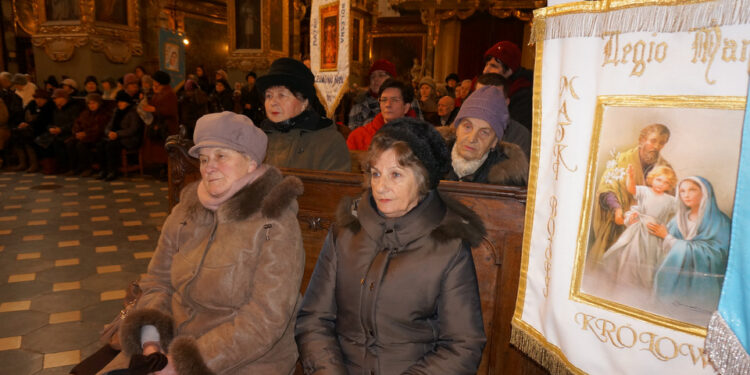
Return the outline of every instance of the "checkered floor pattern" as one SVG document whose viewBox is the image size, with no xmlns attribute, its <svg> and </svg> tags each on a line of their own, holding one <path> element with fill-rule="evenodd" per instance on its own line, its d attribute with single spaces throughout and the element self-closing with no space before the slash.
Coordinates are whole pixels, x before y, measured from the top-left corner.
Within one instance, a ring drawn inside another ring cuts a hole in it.
<svg viewBox="0 0 750 375">
<path fill-rule="evenodd" d="M 167 214 L 168 207 L 166 183 L 148 178 L 123 178 L 109 183 L 93 179 L 7 172 L 0 174 L 0 374 L 67 374 L 73 365 L 100 348 L 99 332 L 103 325 L 112 320 L 121 308 L 127 285 L 145 272 L 156 245 L 160 228 Z"/>
</svg>

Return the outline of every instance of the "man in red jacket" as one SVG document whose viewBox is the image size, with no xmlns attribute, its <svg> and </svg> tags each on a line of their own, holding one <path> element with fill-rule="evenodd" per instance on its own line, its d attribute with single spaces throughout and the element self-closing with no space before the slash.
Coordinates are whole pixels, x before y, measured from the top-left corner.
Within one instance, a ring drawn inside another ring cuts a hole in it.
<svg viewBox="0 0 750 375">
<path fill-rule="evenodd" d="M 388 122 L 404 116 L 416 117 L 415 111 L 411 109 L 411 103 L 413 99 L 413 89 L 400 81 L 390 78 L 381 85 L 378 95 L 378 99 L 380 108 L 380 113 L 369 123 L 352 131 L 347 138 L 347 145 L 350 150 L 367 150 L 374 135 L 384 124 Z"/>
</svg>

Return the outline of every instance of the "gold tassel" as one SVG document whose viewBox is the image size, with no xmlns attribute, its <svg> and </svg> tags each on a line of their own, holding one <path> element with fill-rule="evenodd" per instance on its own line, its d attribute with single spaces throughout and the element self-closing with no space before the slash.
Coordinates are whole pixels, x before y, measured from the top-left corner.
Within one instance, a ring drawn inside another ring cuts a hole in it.
<svg viewBox="0 0 750 375">
<path fill-rule="evenodd" d="M 580 373 L 580 370 L 576 369 L 574 370 L 568 367 L 567 362 L 563 360 L 560 356 L 547 348 L 535 338 L 513 323 L 512 328 L 510 342 L 540 365 L 549 371 L 553 375 L 567 375 Z"/>
<path fill-rule="evenodd" d="M 686 32 L 707 27 L 733 25 L 750 23 L 750 0 L 725 0 L 703 1 L 698 0 L 689 2 L 670 0 L 655 1 L 651 0 L 642 0 L 627 2 L 619 0 L 605 0 L 570 3 L 534 10 L 534 22 L 531 32 L 530 45 L 542 40 L 581 37 L 600 37 L 606 32 L 616 31 L 621 33 L 644 32 L 654 32 L 665 33 Z"/>
</svg>

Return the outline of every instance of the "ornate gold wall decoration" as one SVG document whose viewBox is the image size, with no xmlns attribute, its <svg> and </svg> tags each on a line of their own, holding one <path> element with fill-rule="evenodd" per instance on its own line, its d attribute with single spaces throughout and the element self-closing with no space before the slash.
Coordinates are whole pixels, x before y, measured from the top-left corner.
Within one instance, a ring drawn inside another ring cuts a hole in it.
<svg viewBox="0 0 750 375">
<path fill-rule="evenodd" d="M 32 35 L 38 31 L 39 25 L 38 5 L 36 0 L 13 0 L 12 5 L 13 7 L 14 21 L 22 30 L 30 35 Z"/>
<path fill-rule="evenodd" d="M 143 46 L 140 40 L 139 11 L 139 0 L 113 0 L 97 3 L 98 0 L 72 0 L 71 5 L 80 7 L 80 14 L 74 19 L 70 17 L 71 13 L 64 17 L 57 15 L 48 16 L 47 10 L 56 10 L 44 0 L 14 0 L 14 6 L 18 9 L 32 10 L 32 15 L 37 17 L 39 27 L 35 28 L 35 23 L 27 21 L 28 15 L 17 14 L 15 20 L 23 29 L 31 34 L 33 45 L 43 48 L 45 52 L 53 61 L 60 62 L 70 60 L 77 47 L 81 47 L 89 43 L 93 51 L 103 52 L 107 59 L 115 63 L 126 63 L 134 56 L 143 55 Z"/>
<path fill-rule="evenodd" d="M 279 58 L 289 56 L 289 47 L 290 11 L 295 11 L 290 6 L 289 0 L 274 1 L 270 0 L 258 0 L 242 1 L 242 8 L 238 9 L 239 0 L 227 0 L 227 20 L 229 35 L 229 57 L 227 63 L 228 67 L 245 71 L 254 70 L 267 70 L 272 62 Z M 276 7 L 281 6 L 280 15 L 276 20 L 272 21 L 271 6 Z M 281 45 L 277 46 L 272 44 L 272 37 L 277 38 L 281 32 Z M 279 18 L 282 25 L 274 24 L 272 30 L 272 23 L 279 22 Z M 238 25 L 240 19 L 244 22 Z"/>
<path fill-rule="evenodd" d="M 32 43 L 38 47 L 42 47 L 47 55 L 55 62 L 61 62 L 69 60 L 72 56 L 76 48 L 84 46 L 87 42 L 86 37 L 51 37 L 47 38 L 32 38 Z"/>
</svg>

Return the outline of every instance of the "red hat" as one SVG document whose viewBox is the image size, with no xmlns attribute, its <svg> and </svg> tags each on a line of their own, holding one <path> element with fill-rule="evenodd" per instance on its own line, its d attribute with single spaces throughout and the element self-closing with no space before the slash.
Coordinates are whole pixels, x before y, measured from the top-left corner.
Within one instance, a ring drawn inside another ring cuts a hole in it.
<svg viewBox="0 0 750 375">
<path fill-rule="evenodd" d="M 514 71 L 518 71 L 520 66 L 521 52 L 517 45 L 509 41 L 500 41 L 486 51 L 484 55 L 485 59 L 488 57 L 493 57 L 497 59 Z"/>
<path fill-rule="evenodd" d="M 377 70 L 382 70 L 389 74 L 392 78 L 396 78 L 397 74 L 395 65 L 389 61 L 385 59 L 381 59 L 374 62 L 370 68 L 368 73 L 368 77 L 373 72 Z"/>
</svg>

